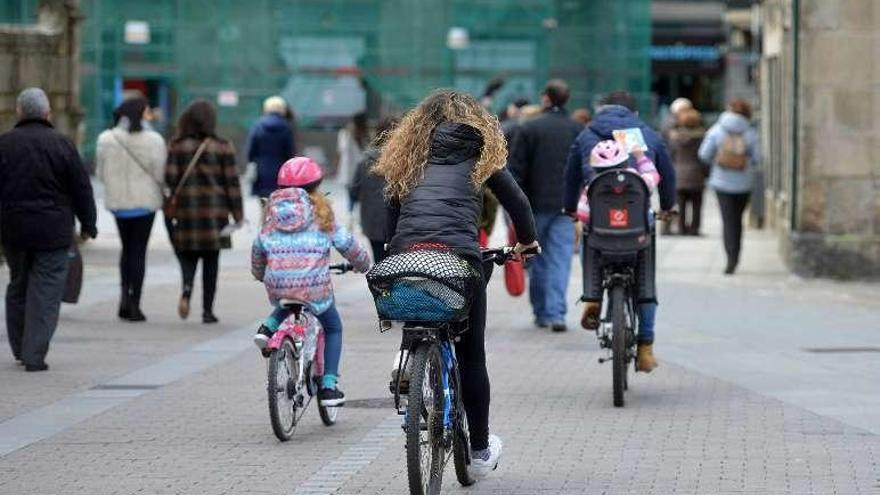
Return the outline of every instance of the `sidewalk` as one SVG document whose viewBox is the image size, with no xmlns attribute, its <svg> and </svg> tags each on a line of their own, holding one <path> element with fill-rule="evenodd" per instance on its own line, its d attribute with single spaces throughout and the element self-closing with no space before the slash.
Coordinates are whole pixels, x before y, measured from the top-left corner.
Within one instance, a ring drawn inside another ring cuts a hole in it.
<svg viewBox="0 0 880 495">
<path fill-rule="evenodd" d="M 611 367 L 596 363 L 600 353 L 593 335 L 575 328 L 581 307 L 571 307 L 568 333 L 555 334 L 532 327 L 526 299 L 507 296 L 500 275 L 491 282 L 487 347 L 492 387 L 492 429 L 506 442 L 502 464 L 492 477 L 467 490 L 459 487 L 450 468 L 444 478 L 444 493 L 495 494 L 865 494 L 880 493 L 880 415 L 876 402 L 880 378 L 875 352 L 808 352 L 807 348 L 880 348 L 880 310 L 863 297 L 877 286 L 798 280 L 781 269 L 771 235 L 748 231 L 741 272 L 732 278 L 721 276 L 723 256 L 710 199 L 705 238 L 662 238 L 660 248 L 661 305 L 656 346 L 661 366 L 654 374 L 632 376 L 625 409 L 611 407 Z M 265 394 L 265 364 L 248 339 L 255 322 L 267 311 L 263 290 L 248 276 L 248 232 L 238 232 L 233 251 L 223 253 L 217 312 L 223 323 L 209 328 L 196 321 L 180 322 L 174 311 L 178 288 L 176 265 L 162 230 L 154 232 L 145 302 L 149 323 L 134 326 L 115 320 L 117 245 L 104 218 L 100 240 L 85 249 L 88 281 L 83 304 L 65 308 L 49 358 L 51 372 L 29 375 L 0 355 L 0 494 L 174 494 L 407 493 L 402 433 L 387 396 L 388 373 L 400 336 L 376 331 L 374 311 L 362 277 L 335 277 L 338 301 L 346 326 L 341 384 L 350 402 L 333 428 L 321 426 L 316 409 L 309 410 L 291 442 L 277 443 L 269 428 Z M 569 299 L 574 301 L 579 283 L 575 267 Z"/>
</svg>

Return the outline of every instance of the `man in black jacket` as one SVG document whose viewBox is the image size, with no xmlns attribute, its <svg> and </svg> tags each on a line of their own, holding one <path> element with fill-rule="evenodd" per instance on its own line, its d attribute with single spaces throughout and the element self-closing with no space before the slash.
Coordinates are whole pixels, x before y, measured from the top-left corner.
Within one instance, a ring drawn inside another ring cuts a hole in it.
<svg viewBox="0 0 880 495">
<path fill-rule="evenodd" d="M 20 119 L 14 129 L 0 136 L 0 236 L 10 269 L 10 280 L 6 295 L 6 323 L 9 342 L 15 358 L 23 363 L 27 371 L 42 371 L 48 369 L 45 359 L 51 337 L 55 331 L 68 268 L 68 251 L 73 242 L 74 216 L 78 218 L 82 226 L 81 237 L 96 238 L 96 209 L 88 174 L 73 143 L 53 128 L 49 121 L 50 107 L 46 94 L 40 88 L 30 88 L 23 91 L 17 98 L 17 112 Z"/>
<path fill-rule="evenodd" d="M 511 171 L 530 201 L 535 218 L 539 242 L 543 248 L 542 255 L 533 260 L 530 266 L 530 298 L 536 325 L 540 327 L 551 326 L 554 331 L 566 331 L 566 295 L 574 246 L 574 231 L 571 219 L 563 213 L 564 172 L 569 149 L 582 128 L 569 117 L 564 107 L 569 98 L 569 87 L 563 80 L 552 80 L 546 85 L 542 98 L 544 109 L 542 116 L 523 124 L 514 136 L 509 165 Z"/>
</svg>

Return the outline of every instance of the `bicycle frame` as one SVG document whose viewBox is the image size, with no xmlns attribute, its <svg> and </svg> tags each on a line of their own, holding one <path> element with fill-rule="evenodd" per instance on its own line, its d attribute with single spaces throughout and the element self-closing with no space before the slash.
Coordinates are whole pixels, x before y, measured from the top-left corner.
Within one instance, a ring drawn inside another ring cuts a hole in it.
<svg viewBox="0 0 880 495">
<path fill-rule="evenodd" d="M 295 349 L 305 358 L 300 361 L 299 377 L 296 390 L 302 390 L 302 386 L 306 384 L 305 371 L 309 365 L 314 366 L 314 372 L 318 375 L 323 375 L 323 357 L 324 337 L 322 328 L 316 318 L 303 308 L 299 313 L 291 313 L 272 336 L 266 347 L 267 351 L 273 351 L 281 347 L 285 339 L 290 339 L 294 344 Z"/>
<path fill-rule="evenodd" d="M 635 334 L 637 326 L 637 315 L 635 311 L 632 294 L 632 289 L 634 282 L 634 276 L 631 268 L 610 267 L 606 269 L 603 278 L 603 295 L 600 316 L 600 325 L 597 333 L 600 343 L 600 348 L 611 349 L 611 325 L 609 312 L 610 306 L 610 292 L 614 287 L 622 285 L 626 294 L 625 305 L 626 326 L 633 343 L 627 347 L 632 348 L 635 341 Z"/>
<path fill-rule="evenodd" d="M 401 354 L 398 370 L 405 370 L 408 364 L 411 353 L 419 344 L 436 344 L 440 347 L 442 365 L 441 376 L 444 399 L 444 427 L 450 430 L 453 426 L 453 402 L 451 380 L 451 373 L 458 367 L 449 323 L 437 327 L 421 326 L 403 326 L 401 349 L 408 352 Z M 398 382 L 394 388 L 395 406 L 399 414 L 404 415 L 406 406 L 401 400 L 401 382 L 403 373 L 398 373 Z"/>
</svg>

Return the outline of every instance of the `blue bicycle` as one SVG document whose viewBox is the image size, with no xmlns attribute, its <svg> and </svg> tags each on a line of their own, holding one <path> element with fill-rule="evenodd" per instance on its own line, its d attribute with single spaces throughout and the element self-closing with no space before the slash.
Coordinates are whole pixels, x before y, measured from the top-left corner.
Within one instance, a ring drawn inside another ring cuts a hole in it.
<svg viewBox="0 0 880 495">
<path fill-rule="evenodd" d="M 438 275 L 435 279 L 423 276 L 420 270 L 397 272 L 384 287 L 379 274 L 368 274 L 380 314 L 380 328 L 385 331 L 395 328 L 402 329 L 398 371 L 390 386 L 398 413 L 405 417 L 403 427 L 406 437 L 407 469 L 410 493 L 414 495 L 434 495 L 440 492 L 444 469 L 452 458 L 457 479 L 462 486 L 469 486 L 476 482 L 467 469 L 471 462 L 467 419 L 461 397 L 461 384 L 454 344 L 469 327 L 466 317 L 469 301 L 458 298 L 461 281 L 468 278 L 448 276 L 452 269 L 447 267 L 443 276 Z M 515 256 L 511 247 L 483 251 L 483 261 L 501 264 Z M 451 305 L 457 311 L 458 319 L 444 313 Z M 397 315 L 393 320 L 382 316 Z"/>
</svg>

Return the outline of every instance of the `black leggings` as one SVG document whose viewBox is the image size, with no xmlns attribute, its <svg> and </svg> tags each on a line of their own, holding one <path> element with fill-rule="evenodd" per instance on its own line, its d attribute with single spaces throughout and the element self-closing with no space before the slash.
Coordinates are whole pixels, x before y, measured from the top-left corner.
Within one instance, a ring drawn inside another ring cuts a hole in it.
<svg viewBox="0 0 880 495">
<path fill-rule="evenodd" d="M 121 285 L 123 297 L 128 297 L 132 307 L 139 308 L 145 272 L 147 248 L 155 216 L 155 212 L 150 214 L 131 218 L 115 218 L 122 245 L 122 249 L 119 264 L 121 279 Z"/>
<path fill-rule="evenodd" d="M 481 290 L 477 292 L 472 303 L 469 316 L 469 328 L 455 346 L 461 380 L 462 398 L 468 421 L 471 447 L 474 451 L 488 448 L 490 391 L 490 384 L 486 365 L 485 342 L 485 332 L 487 307 L 486 286 L 492 272 L 492 263 L 482 269 L 484 282 Z"/>
<path fill-rule="evenodd" d="M 218 273 L 219 255 L 219 250 L 205 250 L 201 251 L 183 251 L 179 252 L 179 256 L 183 280 L 183 295 L 188 298 L 192 291 L 196 271 L 199 259 L 202 260 L 203 305 L 203 312 L 207 314 L 213 312 L 213 306 L 216 289 Z"/>
<path fill-rule="evenodd" d="M 703 190 L 700 189 L 696 190 L 678 190 L 678 202 L 680 209 L 678 221 L 679 225 L 679 234 L 684 235 L 698 235 L 700 231 L 702 206 Z"/>
<path fill-rule="evenodd" d="M 722 218 L 723 226 L 723 234 L 724 244 L 727 256 L 727 264 L 728 268 L 735 268 L 739 261 L 743 227 L 743 215 L 750 198 L 750 193 L 741 193 L 733 194 L 716 191 Z"/>
</svg>

